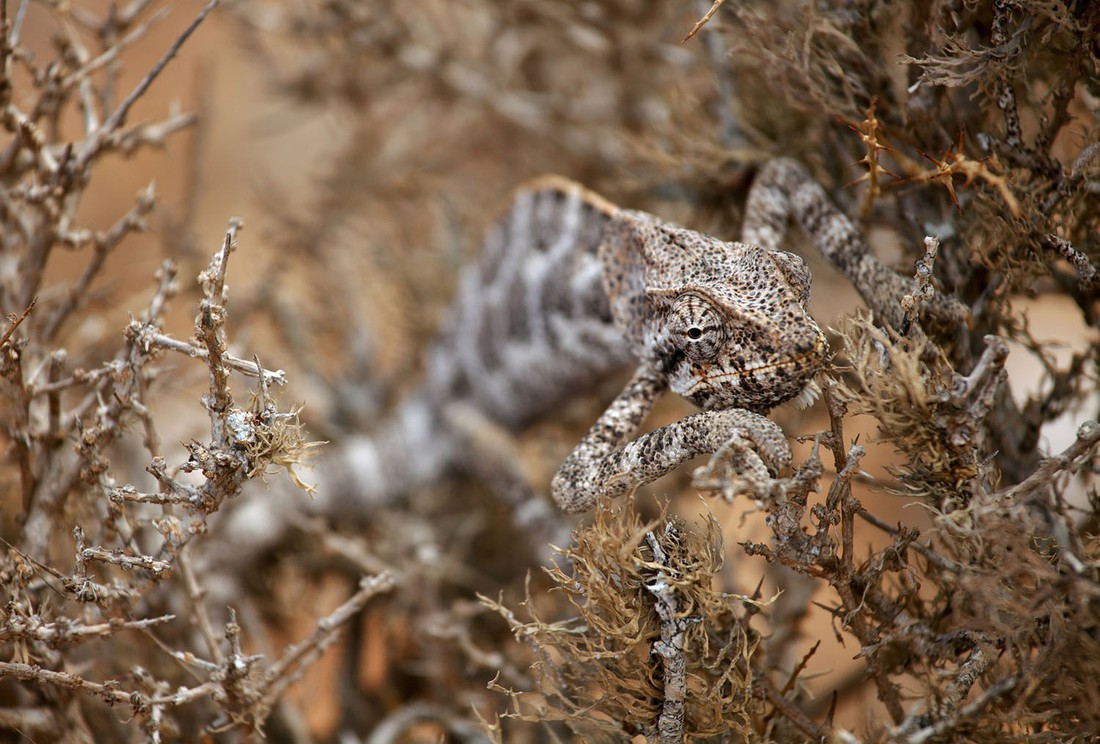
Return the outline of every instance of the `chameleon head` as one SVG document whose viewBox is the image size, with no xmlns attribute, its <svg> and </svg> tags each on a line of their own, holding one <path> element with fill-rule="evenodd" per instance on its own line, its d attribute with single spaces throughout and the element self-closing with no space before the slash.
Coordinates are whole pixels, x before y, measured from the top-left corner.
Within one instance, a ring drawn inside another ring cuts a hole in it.
<svg viewBox="0 0 1100 744">
<path fill-rule="evenodd" d="M 745 302 L 729 302 L 701 287 L 693 287 L 653 302 L 663 319 L 664 332 L 655 336 L 657 353 L 672 390 L 705 409 L 743 408 L 763 412 L 792 399 L 809 402 L 816 390 L 812 380 L 827 358 L 828 348 L 824 335 L 796 295 L 785 288 L 772 297 Z"/>
<path fill-rule="evenodd" d="M 661 367 L 672 390 L 705 409 L 744 408 L 761 413 L 792 399 L 808 402 L 815 390 L 812 380 L 830 354 L 824 335 L 806 308 L 810 287 L 810 271 L 800 256 L 751 244 L 724 241 L 654 219 L 639 220 L 631 213 L 632 223 L 621 228 L 620 254 L 629 259 L 616 265 L 623 280 L 608 282 L 614 310 L 624 321 L 633 316 L 628 335 L 640 357 Z"/>
</svg>

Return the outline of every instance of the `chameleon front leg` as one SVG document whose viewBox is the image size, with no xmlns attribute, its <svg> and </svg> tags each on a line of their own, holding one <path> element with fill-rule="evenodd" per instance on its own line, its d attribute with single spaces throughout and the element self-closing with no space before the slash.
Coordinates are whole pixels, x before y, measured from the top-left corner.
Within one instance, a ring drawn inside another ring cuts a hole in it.
<svg viewBox="0 0 1100 744">
<path fill-rule="evenodd" d="M 569 514 L 591 510 L 602 497 L 608 499 L 623 495 L 670 472 L 692 458 L 721 451 L 735 460 L 734 466 L 740 472 L 750 472 L 761 478 L 776 475 L 790 464 L 793 455 L 780 426 L 760 415 L 738 408 L 701 412 L 632 439 L 667 384 L 662 374 L 651 366 L 643 364 L 635 373 L 624 389 L 562 464 L 552 482 L 552 495 L 560 508 Z"/>
</svg>

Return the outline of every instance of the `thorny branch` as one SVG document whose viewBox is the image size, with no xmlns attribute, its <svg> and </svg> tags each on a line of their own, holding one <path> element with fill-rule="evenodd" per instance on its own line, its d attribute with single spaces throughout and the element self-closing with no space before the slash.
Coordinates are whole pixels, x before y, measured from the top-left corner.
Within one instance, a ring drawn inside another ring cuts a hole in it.
<svg viewBox="0 0 1100 744">
<path fill-rule="evenodd" d="M 308 638 L 286 650 L 281 658 L 267 670 L 265 677 L 266 686 L 265 701 L 269 706 L 284 693 L 287 687 L 297 681 L 305 669 L 317 660 L 324 651 L 334 640 L 338 630 L 352 620 L 375 595 L 391 591 L 396 583 L 392 575 L 384 573 L 375 576 L 365 577 L 360 580 L 359 589 L 354 595 L 328 616 L 318 621 L 316 631 Z"/>
</svg>

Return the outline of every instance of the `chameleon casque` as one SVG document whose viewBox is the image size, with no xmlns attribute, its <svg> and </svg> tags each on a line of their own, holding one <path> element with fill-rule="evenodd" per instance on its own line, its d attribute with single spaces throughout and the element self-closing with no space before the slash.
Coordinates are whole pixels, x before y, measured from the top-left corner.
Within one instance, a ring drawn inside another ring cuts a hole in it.
<svg viewBox="0 0 1100 744">
<path fill-rule="evenodd" d="M 865 298 L 898 298 L 910 283 L 873 257 L 852 222 L 834 206 L 801 164 L 780 158 L 762 166 L 750 190 L 741 242 L 727 242 L 670 224 L 646 213 L 621 209 L 574 183 L 556 176 L 537 179 L 517 191 L 510 209 L 489 229 L 479 261 L 463 270 L 451 311 L 426 357 L 425 379 L 374 434 L 355 437 L 331 453 L 317 469 L 320 496 L 311 509 L 331 515 L 358 514 L 454 469 L 508 470 L 510 457 L 478 445 L 486 432 L 515 431 L 631 364 L 637 369 L 625 387 L 564 462 L 550 486 L 554 500 L 565 512 L 578 513 L 664 475 L 693 457 L 722 451 L 736 468 L 773 477 L 789 465 L 792 451 L 781 429 L 762 414 L 784 402 L 810 403 L 817 391 L 813 379 L 830 354 L 825 337 L 806 309 L 812 277 L 803 259 L 780 248 L 789 220 L 799 223 L 817 249 L 846 274 Z M 667 388 L 695 403 L 702 411 L 644 435 L 635 436 L 654 403 Z M 871 302 L 881 320 L 899 328 L 904 321 L 896 302 Z M 262 499 L 239 518 L 272 526 L 272 504 Z"/>
</svg>

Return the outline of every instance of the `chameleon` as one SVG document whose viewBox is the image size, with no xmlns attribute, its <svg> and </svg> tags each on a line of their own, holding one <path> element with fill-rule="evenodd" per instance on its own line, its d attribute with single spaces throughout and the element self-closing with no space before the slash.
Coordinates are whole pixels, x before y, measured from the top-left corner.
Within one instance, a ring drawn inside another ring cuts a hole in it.
<svg viewBox="0 0 1100 744">
<path fill-rule="evenodd" d="M 784 432 L 765 414 L 784 402 L 809 405 L 818 391 L 814 378 L 830 358 L 826 338 L 807 310 L 812 275 L 803 259 L 781 248 L 789 221 L 801 225 L 813 245 L 851 280 L 881 321 L 901 329 L 905 319 L 897 301 L 913 283 L 874 258 L 858 230 L 799 162 L 781 157 L 762 166 L 750 188 L 740 241 L 727 242 L 638 211 L 623 209 L 566 178 L 546 175 L 519 188 L 505 213 L 489 228 L 479 258 L 461 272 L 452 306 L 425 358 L 425 378 L 374 433 L 352 437 L 318 467 L 320 497 L 311 510 L 333 516 L 362 513 L 456 469 L 482 469 L 500 484 L 519 482 L 506 446 L 511 434 L 628 367 L 635 373 L 563 463 L 550 484 L 553 501 L 565 512 L 578 514 L 662 476 L 695 457 L 724 451 L 738 467 L 771 477 L 788 467 L 793 456 Z M 636 435 L 656 400 L 670 389 L 703 410 L 644 435 Z M 234 520 L 269 535 L 278 510 L 262 499 Z"/>
</svg>

